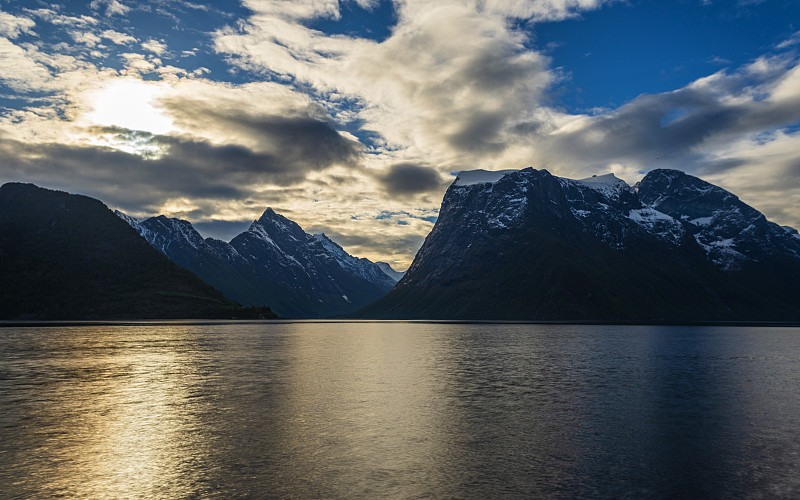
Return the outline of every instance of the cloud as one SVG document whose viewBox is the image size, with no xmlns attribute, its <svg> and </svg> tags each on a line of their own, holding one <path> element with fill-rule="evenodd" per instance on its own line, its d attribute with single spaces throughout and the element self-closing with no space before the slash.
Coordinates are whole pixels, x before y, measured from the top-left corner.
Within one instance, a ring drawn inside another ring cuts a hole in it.
<svg viewBox="0 0 800 500">
<path fill-rule="evenodd" d="M 167 50 L 167 45 L 161 41 L 150 39 L 147 41 L 140 44 L 142 48 L 159 56 L 163 55 Z"/>
<path fill-rule="evenodd" d="M 391 195 L 405 195 L 422 193 L 439 189 L 443 184 L 442 179 L 436 170 L 429 167 L 406 163 L 396 164 L 391 166 L 386 174 L 379 178 L 387 192 Z"/>
<path fill-rule="evenodd" d="M 124 16 L 132 9 L 118 0 L 93 0 L 90 4 L 90 8 L 94 10 L 100 10 L 105 6 L 105 16 L 110 17 L 115 15 Z"/>
<path fill-rule="evenodd" d="M 774 59 L 760 60 L 731 73 L 720 72 L 672 92 L 641 96 L 615 110 L 595 116 L 584 116 L 562 125 L 552 124 L 550 133 L 532 138 L 539 148 L 538 161 L 550 168 L 583 174 L 593 173 L 611 163 L 627 164 L 630 171 L 659 166 L 678 168 L 691 171 L 698 168 L 711 155 L 737 139 L 788 126 L 800 120 L 800 60 Z"/>
<path fill-rule="evenodd" d="M 195 136 L 202 137 L 219 144 L 233 143 L 243 145 L 254 151 L 283 158 L 285 162 L 293 164 L 298 171 L 319 170 L 336 163 L 359 169 L 363 147 L 357 142 L 338 133 L 324 109 L 304 96 L 280 85 L 269 83 L 247 85 L 238 87 L 185 82 L 179 92 L 160 98 L 160 104 L 173 119 L 177 128 Z"/>
<path fill-rule="evenodd" d="M 47 67 L 35 60 L 32 56 L 32 51 L 15 44 L 6 38 L 0 37 L 0 80 L 14 90 L 18 92 L 25 93 L 36 91 L 44 91 L 52 89 L 54 79 Z"/>
<path fill-rule="evenodd" d="M 101 37 L 109 40 L 118 45 L 129 45 L 138 41 L 137 38 L 130 35 L 113 30 L 105 30 L 101 33 Z"/>
<path fill-rule="evenodd" d="M 118 55 L 125 61 L 124 66 L 127 71 L 136 74 L 150 73 L 156 71 L 157 65 L 155 62 L 150 60 L 144 55 L 136 53 L 123 53 Z"/>
<path fill-rule="evenodd" d="M 85 31 L 72 30 L 69 33 L 73 40 L 77 43 L 85 45 L 88 47 L 94 47 L 102 42 L 101 38 L 91 32 Z"/>
<path fill-rule="evenodd" d="M 789 39 L 783 41 L 776 45 L 776 48 L 781 49 L 786 49 L 795 45 L 800 44 L 800 31 L 796 31 Z"/>
<path fill-rule="evenodd" d="M 35 25 L 35 23 L 32 19 L 25 17 L 18 17 L 2 11 L 0 11 L 0 36 L 8 37 L 8 38 L 13 39 L 24 33 L 32 33 L 32 29 Z"/>
<path fill-rule="evenodd" d="M 495 0 L 485 0 L 482 4 L 486 10 L 506 16 L 537 21 L 555 21 L 576 16 L 585 11 L 596 10 L 604 4 L 610 3 L 614 0 Z"/>
<path fill-rule="evenodd" d="M 301 20 L 319 17 L 325 17 L 335 19 L 340 19 L 339 0 L 244 0 L 243 4 L 248 8 L 260 15 L 271 16 L 276 16 L 286 20 Z"/>
<path fill-rule="evenodd" d="M 274 13 L 280 3 L 249 2 L 248 6 L 256 12 L 249 23 L 221 30 L 215 34 L 215 47 L 243 69 L 272 72 L 303 83 L 316 93 L 335 119 L 359 124 L 360 129 L 373 132 L 372 147 L 395 162 L 427 163 L 443 172 L 463 169 L 471 165 L 503 162 L 498 153 L 514 156 L 507 131 L 521 122 L 529 121 L 531 112 L 541 100 L 544 92 L 557 77 L 548 68 L 548 58 L 529 48 L 527 35 L 510 27 L 508 17 L 521 12 L 502 12 L 503 4 L 481 8 L 468 2 L 409 2 L 398 5 L 398 21 L 389 38 L 382 42 L 339 36 L 331 37 L 286 20 L 292 16 L 333 15 L 332 7 L 323 4 L 281 17 Z M 346 106 L 341 113 L 335 103 L 326 98 L 335 94 L 354 106 Z"/>
<path fill-rule="evenodd" d="M 24 9 L 29 13 L 39 18 L 56 26 L 63 26 L 82 29 L 91 26 L 97 25 L 99 20 L 91 16 L 86 15 L 74 16 L 63 15 L 52 9 L 41 8 L 39 9 Z"/>
<path fill-rule="evenodd" d="M 331 150 L 322 148 L 316 152 L 316 163 L 308 162 L 303 157 L 277 155 L 253 151 L 246 147 L 234 144 L 215 145 L 207 141 L 175 136 L 154 136 L 150 134 L 110 127 L 96 129 L 97 134 L 113 134 L 126 141 L 144 143 L 158 151 L 158 155 L 142 156 L 106 147 L 49 143 L 31 144 L 3 138 L 0 143 L 3 159 L 3 180 L 26 179 L 48 186 L 63 186 L 77 183 L 108 203 L 124 206 L 134 205 L 147 206 L 157 210 L 166 199 L 185 198 L 199 202 L 205 199 L 216 200 L 244 200 L 261 185 L 289 186 L 302 182 L 309 171 L 322 169 L 349 158 L 343 158 L 340 153 L 350 146 L 342 139 L 339 148 Z M 276 124 L 293 128 L 295 135 L 307 129 L 309 145 L 317 139 L 330 142 L 330 136 L 335 133 L 304 122 L 293 124 L 285 120 Z"/>
</svg>

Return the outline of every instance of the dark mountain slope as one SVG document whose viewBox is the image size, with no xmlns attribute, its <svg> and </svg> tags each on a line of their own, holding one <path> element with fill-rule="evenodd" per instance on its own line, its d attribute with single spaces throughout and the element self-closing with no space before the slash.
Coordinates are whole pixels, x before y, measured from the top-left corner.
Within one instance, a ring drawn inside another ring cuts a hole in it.
<svg viewBox="0 0 800 500">
<path fill-rule="evenodd" d="M 248 313 L 193 274 L 179 267 L 154 249 L 132 229 L 99 201 L 91 198 L 40 188 L 31 184 L 8 183 L 0 187 L 0 319 L 115 319 L 144 318 L 203 318 L 241 316 Z"/>
</svg>

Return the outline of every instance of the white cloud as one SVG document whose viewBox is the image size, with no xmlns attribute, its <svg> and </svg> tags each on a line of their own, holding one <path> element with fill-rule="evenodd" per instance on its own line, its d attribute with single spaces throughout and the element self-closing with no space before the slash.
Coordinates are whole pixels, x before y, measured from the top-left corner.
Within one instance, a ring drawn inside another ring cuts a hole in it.
<svg viewBox="0 0 800 500">
<path fill-rule="evenodd" d="M 491 12 L 506 16 L 537 21 L 554 21 L 576 16 L 583 12 L 600 8 L 603 4 L 610 3 L 615 0 L 486 0 L 478 3 Z"/>
<path fill-rule="evenodd" d="M 20 92 L 48 90 L 52 89 L 54 78 L 46 67 L 32 58 L 30 52 L 15 44 L 6 38 L 0 37 L 0 80 L 13 89 Z"/>
<path fill-rule="evenodd" d="M 118 45 L 129 45 L 138 41 L 137 38 L 130 35 L 113 30 L 109 30 L 102 31 L 101 37 L 109 40 Z"/>
<path fill-rule="evenodd" d="M 145 42 L 141 43 L 142 48 L 159 56 L 163 55 L 167 50 L 167 45 L 159 40 L 150 39 Z"/>
<path fill-rule="evenodd" d="M 216 38 L 217 50 L 234 56 L 233 61 L 248 69 L 263 69 L 287 75 L 307 83 L 325 95 L 332 93 L 365 104 L 355 116 L 339 114 L 336 102 L 324 102 L 338 119 L 364 120 L 364 128 L 378 132 L 391 152 L 392 160 L 426 161 L 451 170 L 506 153 L 509 145 L 502 140 L 506 129 L 526 120 L 539 101 L 542 92 L 555 77 L 547 68 L 547 58 L 526 48 L 524 35 L 508 28 L 507 14 L 491 14 L 468 3 L 454 2 L 407 2 L 400 5 L 399 20 L 390 37 L 382 43 L 344 37 L 328 37 L 290 21 L 292 16 L 301 16 L 295 12 L 282 16 L 275 13 L 278 3 L 249 2 L 248 6 L 257 11 L 250 23 L 239 29 L 230 28 L 219 32 Z M 326 3 L 306 9 L 303 14 L 332 15 L 332 6 Z"/>
<path fill-rule="evenodd" d="M 299 20 L 320 17 L 326 17 L 337 19 L 340 17 L 339 6 L 339 0 L 243 0 L 244 6 L 257 13 L 257 16 L 275 16 L 285 20 Z"/>
<path fill-rule="evenodd" d="M 88 47 L 94 47 L 102 42 L 101 38 L 91 32 L 73 30 L 69 32 L 70 35 L 76 43 L 79 43 L 87 46 Z"/>
<path fill-rule="evenodd" d="M 800 44 L 800 31 L 796 31 L 789 39 L 783 41 L 776 45 L 776 48 L 781 49 L 785 49 L 791 47 L 795 45 Z"/>
<path fill-rule="evenodd" d="M 119 55 L 125 60 L 124 68 L 130 73 L 149 73 L 155 71 L 157 67 L 155 63 L 147 59 L 147 57 L 141 54 L 135 53 L 123 53 Z"/>
<path fill-rule="evenodd" d="M 0 11 L 0 36 L 4 36 L 13 39 L 24 33 L 32 33 L 32 29 L 35 25 L 35 23 L 32 19 L 25 17 L 18 17 L 2 11 Z"/>
<path fill-rule="evenodd" d="M 39 18 L 56 26 L 64 26 L 76 28 L 85 28 L 88 26 L 93 26 L 99 23 L 98 19 L 86 15 L 82 15 L 78 17 L 59 14 L 56 10 L 40 8 L 41 9 L 31 9 L 26 11 Z"/>
<path fill-rule="evenodd" d="M 93 0 L 90 4 L 90 8 L 94 10 L 99 10 L 105 7 L 105 15 L 109 17 L 116 15 L 124 16 L 132 9 L 118 0 Z"/>
</svg>

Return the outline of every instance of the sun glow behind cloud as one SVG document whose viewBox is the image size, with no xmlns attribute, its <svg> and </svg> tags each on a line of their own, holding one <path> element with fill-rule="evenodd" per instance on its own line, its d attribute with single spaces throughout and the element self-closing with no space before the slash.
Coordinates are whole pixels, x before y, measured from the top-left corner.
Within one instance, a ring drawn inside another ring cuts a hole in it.
<svg viewBox="0 0 800 500">
<path fill-rule="evenodd" d="M 155 135 L 162 135 L 176 130 L 173 120 L 158 106 L 158 99 L 163 96 L 165 91 L 163 83 L 144 81 L 132 78 L 123 78 L 110 80 L 98 89 L 88 92 L 86 98 L 91 110 L 86 114 L 85 118 L 90 124 L 98 126 L 117 127 L 130 130 L 148 132 Z"/>
</svg>

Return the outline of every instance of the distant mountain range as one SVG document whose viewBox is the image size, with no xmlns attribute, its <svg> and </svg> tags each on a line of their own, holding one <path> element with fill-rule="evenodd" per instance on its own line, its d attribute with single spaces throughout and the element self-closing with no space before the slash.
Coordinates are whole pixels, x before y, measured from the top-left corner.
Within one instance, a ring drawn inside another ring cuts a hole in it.
<svg viewBox="0 0 800 500">
<path fill-rule="evenodd" d="M 236 236 L 228 243 L 210 238 L 204 239 L 188 221 L 160 216 L 139 221 L 117 211 L 118 216 L 127 222 L 154 247 L 180 266 L 195 273 L 208 283 L 222 291 L 226 296 L 243 304 L 256 306 L 267 305 L 282 318 L 317 318 L 334 316 L 354 311 L 365 306 L 386 294 L 403 274 L 395 271 L 386 263 L 374 263 L 366 259 L 353 257 L 323 234 L 311 235 L 304 232 L 300 226 L 268 208 L 260 218 L 252 223 L 248 230 Z"/>
<path fill-rule="evenodd" d="M 0 319 L 218 318 L 272 316 L 271 310 L 286 318 L 350 317 L 388 319 L 462 319 L 638 322 L 800 321 L 800 234 L 792 228 L 779 226 L 726 190 L 676 170 L 653 170 L 633 187 L 610 174 L 579 180 L 560 178 L 531 168 L 522 170 L 461 172 L 446 192 L 436 224 L 405 274 L 394 271 L 388 264 L 353 257 L 324 234 L 309 235 L 299 225 L 269 209 L 245 231 L 228 242 L 202 237 L 187 221 L 160 216 L 139 221 L 89 198 L 13 182 L 0 187 Z"/>
<path fill-rule="evenodd" d="M 795 229 L 776 225 L 728 191 L 676 170 L 653 170 L 633 188 L 611 174 L 580 180 L 558 178 L 545 170 L 529 169 L 493 172 L 479 170 L 461 172 L 445 194 L 438 220 L 403 278 L 387 295 L 355 315 L 364 318 L 410 318 L 675 322 L 684 321 L 800 321 L 800 237 Z"/>
<path fill-rule="evenodd" d="M 181 268 L 155 250 L 131 228 L 99 201 L 91 198 L 40 188 L 31 184 L 9 183 L 0 187 L 0 320 L 89 320 L 93 319 L 240 318 L 275 317 L 267 308 L 243 308 L 187 270 Z"/>
</svg>

